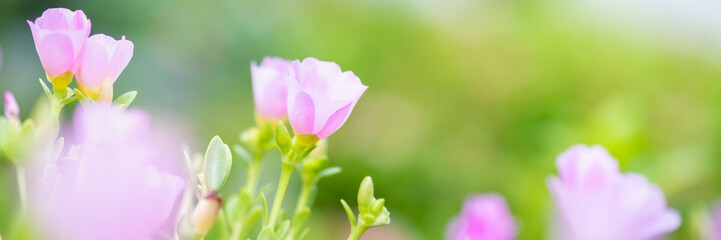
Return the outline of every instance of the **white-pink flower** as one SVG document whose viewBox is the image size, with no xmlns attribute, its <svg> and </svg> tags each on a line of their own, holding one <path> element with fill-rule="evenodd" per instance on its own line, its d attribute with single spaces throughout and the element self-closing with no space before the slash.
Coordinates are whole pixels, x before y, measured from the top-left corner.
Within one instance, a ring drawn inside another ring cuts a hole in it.
<svg viewBox="0 0 721 240">
<path fill-rule="evenodd" d="M 618 162 L 610 155 L 606 149 L 598 145 L 590 147 L 583 145 L 576 145 L 563 152 L 556 160 L 559 176 L 550 178 L 547 183 L 556 203 L 557 214 L 554 229 L 554 239 L 569 240 L 579 239 L 590 240 L 622 239 L 629 240 L 638 240 L 655 239 L 671 232 L 678 228 L 681 222 L 678 212 L 671 208 L 667 207 L 664 195 L 661 189 L 647 180 L 643 175 L 632 173 L 623 174 L 619 170 Z"/>
<path fill-rule="evenodd" d="M 109 79 L 111 85 L 114 83 L 132 58 L 134 45 L 131 41 L 126 40 L 124 36 L 119 40 L 103 34 L 95 34 L 88 39 L 80 58 L 79 70 L 77 76 L 77 82 L 80 89 L 87 94 L 93 96 L 97 95 L 105 79 Z"/>
<path fill-rule="evenodd" d="M 47 74 L 50 78 L 54 78 L 67 72 L 76 73 L 78 66 L 77 62 L 81 52 L 90 33 L 91 23 L 82 10 L 78 10 L 74 12 L 64 8 L 52 8 L 46 10 L 35 22 L 27 21 L 31 29 L 36 49 L 42 64 Z"/>
<path fill-rule="evenodd" d="M 125 110 L 109 105 L 88 104 L 80 107 L 75 113 L 73 135 L 75 144 L 64 157 L 57 159 L 44 159 L 42 174 L 35 184 L 34 210 L 39 214 L 37 219 L 46 228 L 43 232 L 49 237 L 61 239 L 142 239 L 157 238 L 161 229 L 173 212 L 176 201 L 184 186 L 184 180 L 168 171 L 169 166 L 181 162 L 182 157 L 175 148 L 164 145 L 170 140 L 150 133 L 150 119 L 145 113 L 138 110 Z"/>
<path fill-rule="evenodd" d="M 446 234 L 446 239 L 451 240 L 506 240 L 515 239 L 518 233 L 516 227 L 513 217 L 503 197 L 497 194 L 484 194 L 470 197 L 465 201 L 460 215 L 456 217 L 449 223 Z"/>
<path fill-rule="evenodd" d="M 292 64 L 292 71 L 288 89 L 288 115 L 289 121 L 295 133 L 303 135 L 308 134 L 313 134 L 322 139 L 327 137 L 336 131 L 345 123 L 358 100 L 368 87 L 362 84 L 359 78 L 350 71 L 343 72 L 337 63 L 321 61 L 314 58 L 307 58 L 302 61 L 295 60 Z"/>
<path fill-rule="evenodd" d="M 253 92 L 255 108 L 257 115 L 265 120 L 276 121 L 284 119 L 287 114 L 287 96 L 288 88 L 290 62 L 280 58 L 274 57 L 265 57 L 259 66 L 254 61 L 251 65 L 251 71 Z"/>
</svg>

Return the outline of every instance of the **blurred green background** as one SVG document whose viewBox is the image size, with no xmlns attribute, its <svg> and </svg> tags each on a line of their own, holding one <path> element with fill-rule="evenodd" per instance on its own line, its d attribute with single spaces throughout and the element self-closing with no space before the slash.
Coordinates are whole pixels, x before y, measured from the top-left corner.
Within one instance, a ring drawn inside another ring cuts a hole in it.
<svg viewBox="0 0 721 240">
<path fill-rule="evenodd" d="M 269 55 L 298 60 L 309 56 L 336 62 L 345 70 L 353 70 L 369 88 L 344 126 L 330 138 L 330 163 L 345 168 L 343 173 L 321 182 L 313 212 L 310 239 L 344 239 L 349 227 L 338 199 L 345 198 L 354 204 L 357 188 L 363 176 L 374 176 L 377 197 L 385 197 L 394 223 L 370 230 L 364 239 L 442 239 L 447 221 L 459 211 L 464 198 L 473 193 L 498 192 L 506 197 L 521 229 L 520 240 L 547 237 L 552 203 L 545 180 L 555 173 L 555 156 L 575 143 L 602 144 L 620 161 L 623 170 L 643 173 L 665 190 L 669 204 L 687 217 L 691 209 L 706 206 L 721 195 L 721 127 L 721 19 L 713 9 L 721 9 L 721 4 L 712 1 L 576 0 L 453 0 L 257 1 L 235 0 L 144 0 L 68 1 L 0 0 L 0 47 L 2 54 L 0 89 L 14 91 L 25 117 L 42 92 L 36 79 L 44 76 L 27 23 L 51 6 L 84 10 L 92 22 L 92 33 L 105 33 L 117 38 L 124 35 L 135 43 L 134 57 L 115 85 L 116 94 L 131 90 L 140 91 L 134 106 L 146 109 L 159 118 L 172 119 L 194 138 L 186 141 L 199 152 L 213 135 L 219 135 L 228 142 L 237 143 L 237 134 L 254 123 L 249 64 Z M 15 204 L 14 176 L 7 165 L 0 171 L 0 234 L 8 229 Z M 275 184 L 279 170 L 277 153 L 266 158 L 264 181 Z M 689 239 L 693 229 L 684 218 L 684 224 L 672 237 Z M 237 167 L 231 182 L 239 186 L 244 179 Z"/>
</svg>

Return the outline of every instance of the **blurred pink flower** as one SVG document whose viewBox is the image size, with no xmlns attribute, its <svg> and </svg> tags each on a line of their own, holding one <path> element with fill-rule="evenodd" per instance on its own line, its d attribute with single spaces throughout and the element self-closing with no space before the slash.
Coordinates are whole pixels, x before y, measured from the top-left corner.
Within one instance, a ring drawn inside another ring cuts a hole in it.
<svg viewBox="0 0 721 240">
<path fill-rule="evenodd" d="M 350 71 L 342 72 L 340 67 L 336 63 L 321 61 L 314 58 L 307 58 L 302 61 L 296 60 L 292 62 L 292 76 L 289 82 L 288 95 L 288 115 L 290 123 L 297 134 L 314 134 L 319 138 L 326 138 L 340 128 L 348 118 L 358 100 L 368 87 L 362 84 L 359 78 Z"/>
<path fill-rule="evenodd" d="M 87 94 L 92 95 L 96 95 L 99 91 L 103 81 L 109 77 L 112 86 L 132 58 L 134 45 L 131 41 L 126 40 L 124 35 L 120 40 L 116 40 L 109 36 L 102 34 L 96 34 L 88 38 L 84 49 L 81 54 L 78 74 L 77 79 L 78 86 Z"/>
<path fill-rule="evenodd" d="M 44 166 L 36 187 L 35 204 L 42 224 L 48 228 L 49 237 L 63 239 L 142 239 L 157 238 L 161 228 L 173 212 L 175 203 L 184 186 L 184 180 L 162 169 L 173 162 L 181 162 L 182 156 L 164 145 L 163 139 L 149 134 L 150 119 L 144 112 L 137 110 L 126 111 L 110 105 L 89 104 L 83 105 L 75 112 L 73 133 L 77 144 L 69 150 L 67 156 L 57 160 L 51 159 Z"/>
<path fill-rule="evenodd" d="M 563 152 L 557 159 L 558 177 L 549 178 L 548 185 L 556 203 L 557 213 L 555 225 L 554 239 L 568 240 L 573 239 L 598 240 L 613 239 L 641 240 L 658 238 L 677 229 L 681 222 L 678 212 L 667 207 L 664 195 L 661 189 L 647 180 L 644 176 L 634 173 L 620 174 L 618 163 L 608 152 L 605 148 L 597 145 L 590 147 L 583 145 L 576 145 Z"/>
<path fill-rule="evenodd" d="M 263 119 L 274 121 L 282 120 L 287 114 L 287 101 L 288 83 L 290 75 L 289 72 L 290 62 L 280 58 L 274 57 L 265 57 L 259 66 L 254 61 L 251 65 L 251 69 L 253 93 L 256 112 Z"/>
<path fill-rule="evenodd" d="M 449 224 L 446 235 L 447 240 L 503 240 L 514 239 L 517 235 L 517 230 L 511 213 L 503 197 L 497 194 L 484 194 L 470 197 L 465 201 L 462 211 L 459 216 L 455 217 Z"/>
<path fill-rule="evenodd" d="M 4 94 L 4 115 L 9 119 L 17 119 L 20 111 L 19 107 L 13 95 L 10 91 L 5 91 Z"/>
<path fill-rule="evenodd" d="M 90 33 L 91 23 L 82 10 L 78 10 L 74 12 L 64 8 L 52 8 L 46 10 L 35 22 L 27 21 L 31 29 L 37 51 L 42 64 L 47 74 L 52 78 L 56 77 L 67 72 L 76 73 L 77 67 L 77 62 L 81 51 Z"/>
</svg>

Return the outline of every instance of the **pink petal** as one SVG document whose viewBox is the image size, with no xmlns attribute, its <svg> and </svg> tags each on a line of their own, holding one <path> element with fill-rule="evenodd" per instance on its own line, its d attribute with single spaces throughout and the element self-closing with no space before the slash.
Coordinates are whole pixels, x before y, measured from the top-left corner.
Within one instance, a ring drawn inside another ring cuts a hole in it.
<svg viewBox="0 0 721 240">
<path fill-rule="evenodd" d="M 312 100 L 311 96 L 304 92 L 298 92 L 293 99 L 289 98 L 289 121 L 293 127 L 293 131 L 299 134 L 309 134 L 314 133 L 315 108 L 313 98 Z"/>
<path fill-rule="evenodd" d="M 321 130 L 316 133 L 317 136 L 322 139 L 327 137 L 339 129 L 345 122 L 348 118 L 353 107 L 351 102 L 334 113 L 330 116 Z"/>
</svg>

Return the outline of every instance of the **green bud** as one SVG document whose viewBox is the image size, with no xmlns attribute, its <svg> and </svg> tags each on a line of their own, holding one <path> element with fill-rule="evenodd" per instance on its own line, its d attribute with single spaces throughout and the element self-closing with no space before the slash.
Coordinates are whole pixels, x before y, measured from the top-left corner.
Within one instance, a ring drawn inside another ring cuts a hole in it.
<svg viewBox="0 0 721 240">
<path fill-rule="evenodd" d="M 373 184 L 372 179 L 370 176 L 366 176 L 363 180 L 360 186 L 358 194 L 358 202 L 359 210 L 362 213 L 370 207 L 374 200 L 374 188 Z"/>
<path fill-rule="evenodd" d="M 275 134 L 276 145 L 277 145 L 283 155 L 288 155 L 292 147 L 291 144 L 291 138 L 288 130 L 284 123 L 281 121 L 279 121 L 276 127 Z"/>
<path fill-rule="evenodd" d="M 381 198 L 381 199 L 376 200 L 372 205 L 371 208 L 371 213 L 377 216 L 381 214 L 383 210 L 385 201 L 386 200 Z"/>
<path fill-rule="evenodd" d="M 232 163 L 232 155 L 229 147 L 216 135 L 210 142 L 204 158 L 204 176 L 208 188 L 212 190 L 217 190 L 221 188 L 230 173 Z"/>
<path fill-rule="evenodd" d="M 366 223 L 366 225 L 369 225 L 375 222 L 377 217 L 369 213 L 366 213 L 361 215 L 361 222 Z"/>
</svg>

